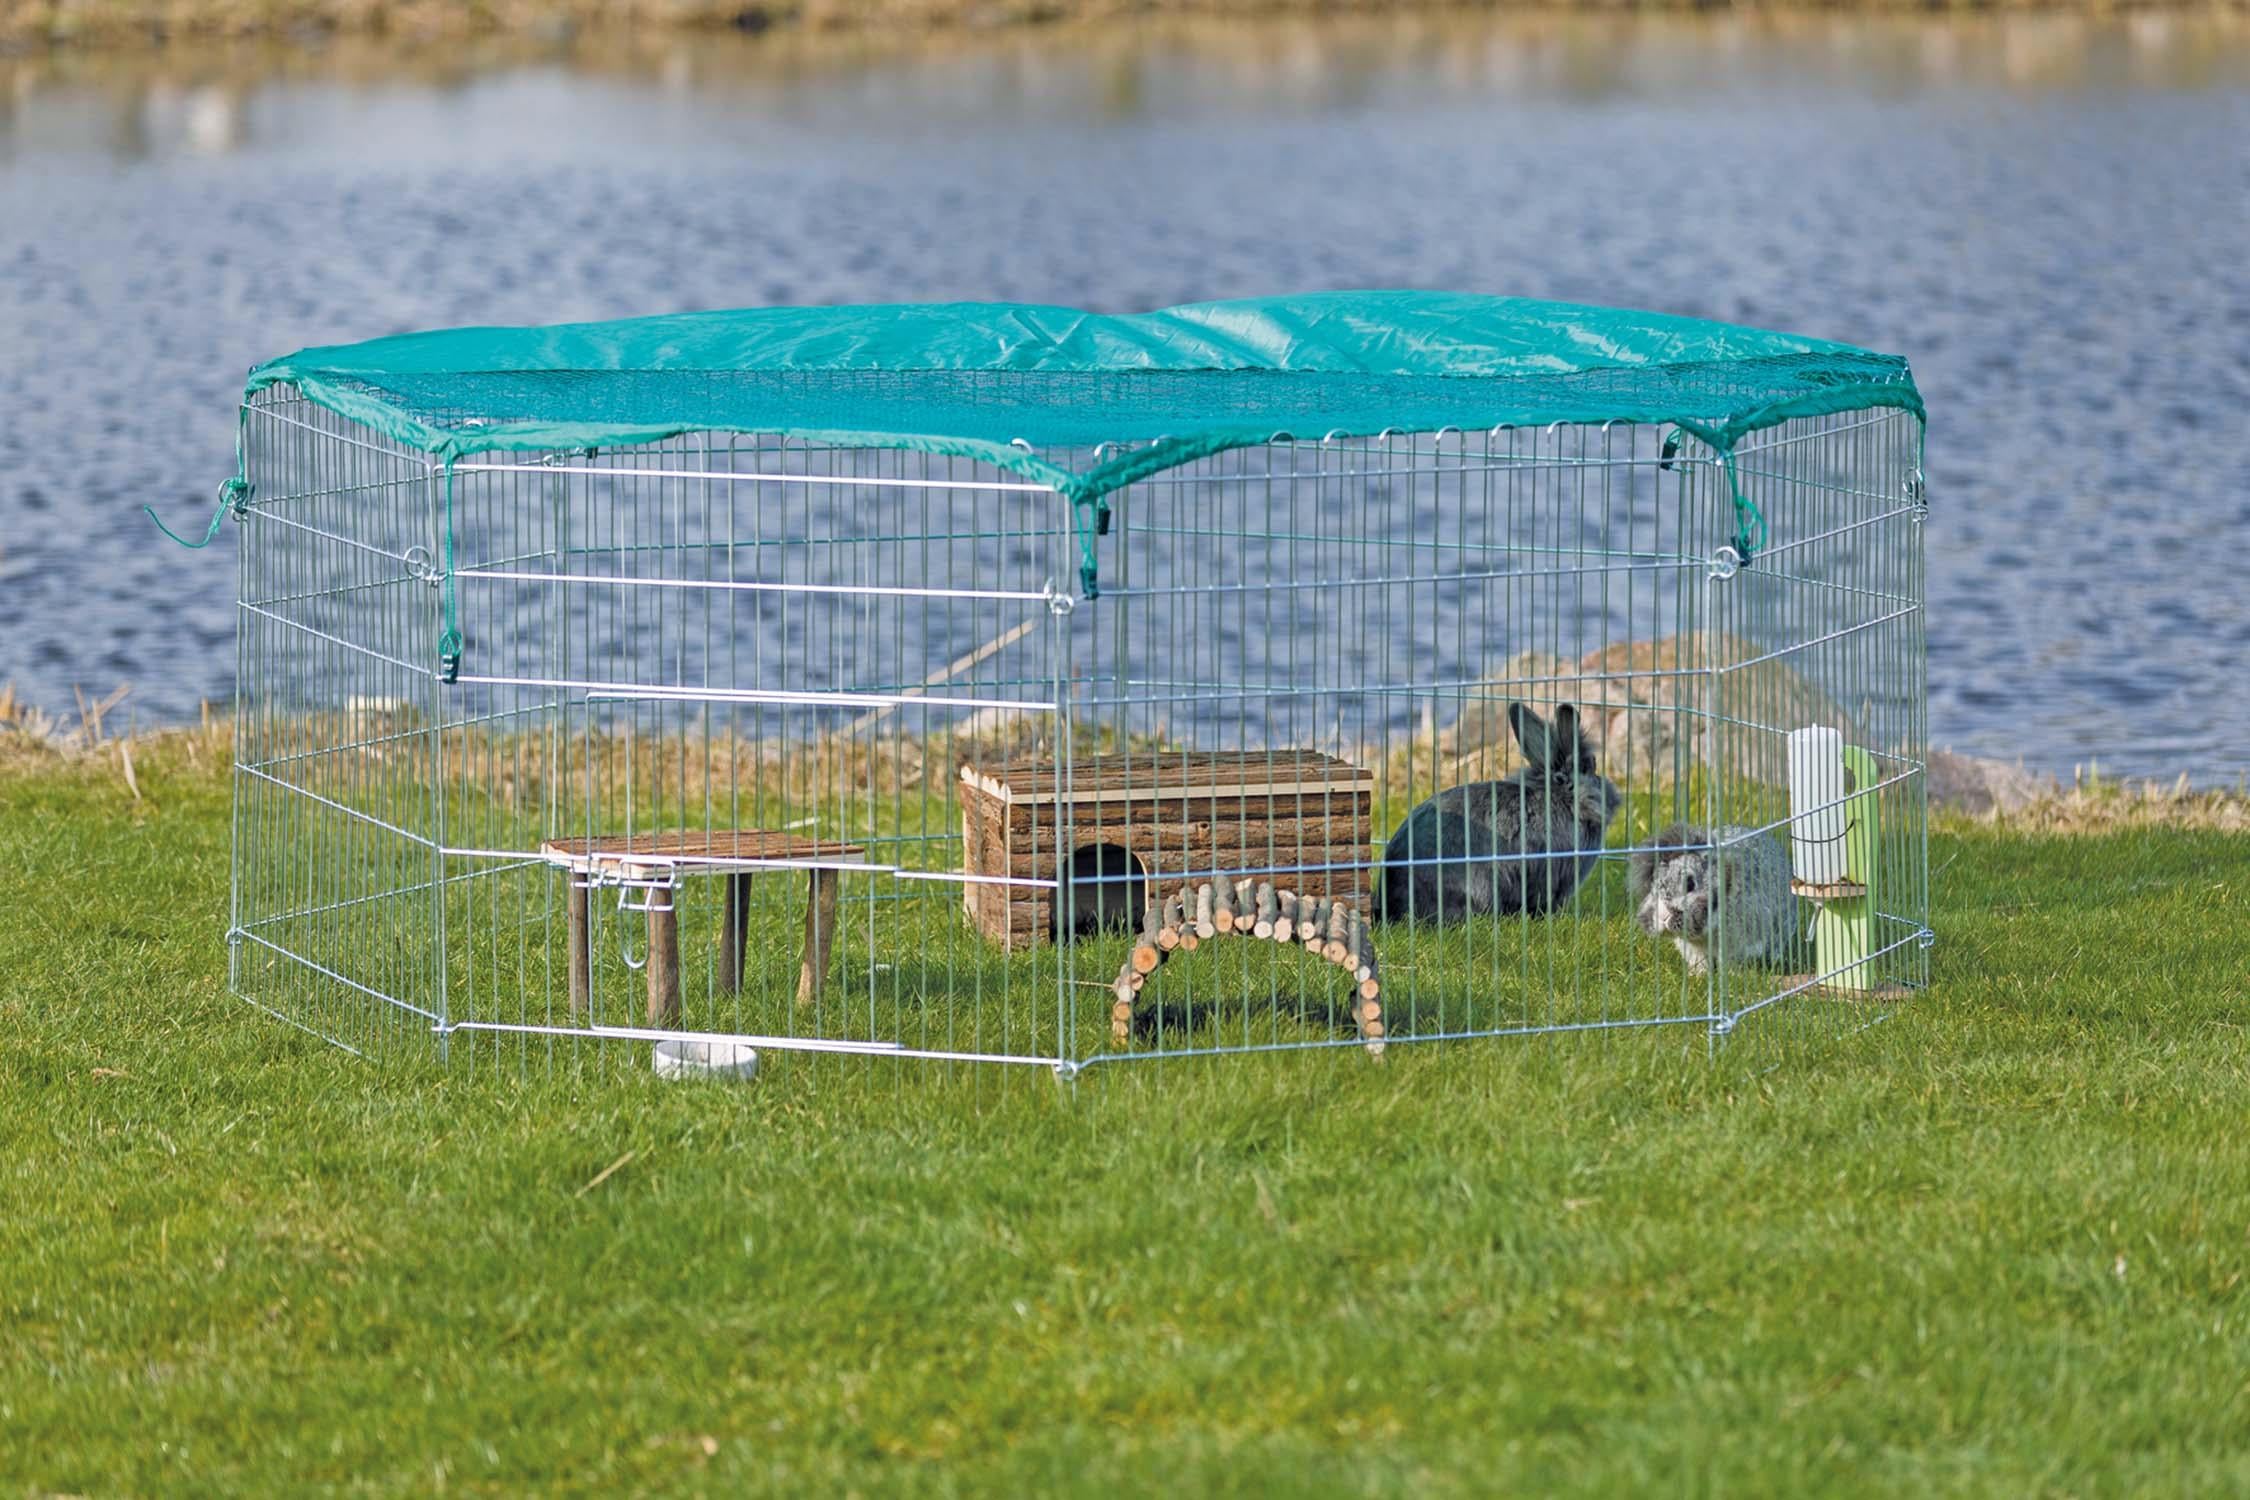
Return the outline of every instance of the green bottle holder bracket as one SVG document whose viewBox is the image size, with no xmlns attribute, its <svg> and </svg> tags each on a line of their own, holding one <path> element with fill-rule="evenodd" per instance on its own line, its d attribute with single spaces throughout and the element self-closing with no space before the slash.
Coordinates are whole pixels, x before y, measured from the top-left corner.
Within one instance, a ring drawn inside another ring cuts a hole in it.
<svg viewBox="0 0 2250 1500">
<path fill-rule="evenodd" d="M 1865 995 L 1881 988 L 1871 959 L 1876 947 L 1875 920 L 1879 891 L 1879 794 L 1873 789 L 1881 779 L 1873 756 L 1862 748 L 1846 745 L 1841 750 L 1849 785 L 1859 789 L 1846 798 L 1846 879 L 1826 885 L 1792 881 L 1794 892 L 1815 904 L 1813 931 L 1815 962 L 1823 989 Z"/>
</svg>

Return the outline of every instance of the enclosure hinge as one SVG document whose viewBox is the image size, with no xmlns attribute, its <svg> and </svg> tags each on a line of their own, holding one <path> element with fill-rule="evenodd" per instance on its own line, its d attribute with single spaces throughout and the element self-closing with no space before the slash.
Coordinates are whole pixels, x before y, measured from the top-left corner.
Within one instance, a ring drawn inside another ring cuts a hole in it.
<svg viewBox="0 0 2250 1500">
<path fill-rule="evenodd" d="M 428 548 L 417 545 L 408 548 L 401 559 L 409 577 L 423 582 L 433 589 L 443 589 L 444 573 L 437 565 Z M 447 629 L 441 632 L 439 643 L 440 678 L 443 683 L 451 685 L 457 682 L 461 658 L 461 639 L 457 631 Z"/>
</svg>

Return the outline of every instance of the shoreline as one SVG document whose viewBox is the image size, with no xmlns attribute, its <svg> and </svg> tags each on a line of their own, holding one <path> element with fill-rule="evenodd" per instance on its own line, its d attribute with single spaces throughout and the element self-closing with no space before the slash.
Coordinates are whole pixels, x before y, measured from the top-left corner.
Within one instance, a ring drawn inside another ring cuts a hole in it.
<svg viewBox="0 0 2250 1500">
<path fill-rule="evenodd" d="M 1403 7 L 1380 0 L 623 0 L 478 0 L 470 5 L 441 0 L 0 0 L 0 57 L 64 53 L 143 53 L 181 46 L 263 41 L 308 48 L 347 39 L 401 46 L 507 38 L 555 48 L 588 34 L 683 38 L 768 35 L 892 37 L 907 39 L 1120 23 L 1283 20 L 1362 21 L 1512 17 L 1616 20 L 1649 15 L 1749 18 L 2009 19 L 2048 16 L 2092 20 L 2142 17 L 2236 19 L 2250 16 L 2250 0 L 1915 0 L 1786 0 L 1779 5 L 1721 0 L 1529 0 L 1413 0 Z"/>
<path fill-rule="evenodd" d="M 1711 70 L 1739 57 L 1792 87 L 1873 86 L 1901 94 L 1959 86 L 2033 96 L 2108 89 L 2122 79 L 2161 89 L 2250 88 L 2250 0 L 2168 9 L 1917 7 L 1693 6 L 1658 0 L 1652 8 L 1415 4 L 1377 14 L 1359 2 L 1312 9 L 1296 0 L 1227 11 L 1215 0 L 1187 0 L 1169 9 L 1076 11 L 1037 23 L 822 27 L 794 22 L 755 34 L 729 27 L 553 25 L 438 33 L 302 27 L 57 43 L 0 39 L 0 137 L 138 157 L 167 129 L 193 152 L 225 151 L 239 142 L 249 100 L 270 87 L 454 89 L 530 69 L 684 96 L 713 92 L 774 100 L 886 75 L 938 108 L 944 100 L 996 96 L 1048 114 L 1106 118 L 1135 114 L 1180 88 L 1197 97 L 1289 110 L 1322 96 L 1347 101 L 1405 80 L 1464 99 L 1495 92 L 1564 104 L 1612 97 L 1684 96 L 1708 91 Z M 0 18 L 24 13 L 26 0 L 0 0 Z"/>
<path fill-rule="evenodd" d="M 2250 783 L 2193 785 L 2185 775 L 2170 781 L 2105 776 L 2097 767 L 2079 767 L 2069 779 L 2003 761 L 1931 747 L 1925 772 L 1932 830 L 1985 826 L 2024 836 L 2099 835 L 2138 829 L 2171 829 L 2250 833 Z M 21 701 L 6 684 L 0 684 L 0 786 L 58 776 L 106 779 L 138 802 L 142 796 L 135 760 L 176 763 L 221 775 L 233 754 L 233 717 L 225 706 L 205 703 L 200 723 L 143 727 L 129 722 L 120 731 L 108 721 L 127 697 L 128 688 L 77 704 L 76 722 Z"/>
</svg>

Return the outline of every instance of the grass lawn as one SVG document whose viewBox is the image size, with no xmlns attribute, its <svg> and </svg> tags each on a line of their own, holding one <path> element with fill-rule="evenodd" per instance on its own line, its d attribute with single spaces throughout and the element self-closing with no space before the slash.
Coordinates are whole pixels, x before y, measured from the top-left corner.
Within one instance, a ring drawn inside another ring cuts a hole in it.
<svg viewBox="0 0 2250 1500">
<path fill-rule="evenodd" d="M 0 772 L 0 1491 L 111 1494 L 562 1490 L 979 1493 L 1133 1490 L 1426 1493 L 2246 1493 L 2250 1470 L 2250 837 L 2212 829 L 2027 834 L 1960 825 L 1933 839 L 1937 986 L 1886 1024 L 1767 1074 L 1623 1040 L 1396 1048 L 1379 1068 L 1352 1052 L 1096 1070 L 1077 1086 L 822 1063 L 743 1088 L 663 1086 L 628 1068 L 573 1083 L 359 1062 L 260 1016 L 225 993 L 226 783 L 211 761 L 150 749 L 129 791 L 113 759 L 31 760 Z"/>
</svg>

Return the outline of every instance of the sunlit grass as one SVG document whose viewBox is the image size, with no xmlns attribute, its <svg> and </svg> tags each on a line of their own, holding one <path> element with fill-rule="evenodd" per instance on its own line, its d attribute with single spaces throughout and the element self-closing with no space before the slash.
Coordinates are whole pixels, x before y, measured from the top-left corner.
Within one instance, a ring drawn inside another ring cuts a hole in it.
<svg viewBox="0 0 2250 1500">
<path fill-rule="evenodd" d="M 2250 1485 L 2249 1309 L 2250 851 L 2240 833 L 2136 825 L 2066 837 L 1947 825 L 1934 837 L 1936 986 L 1877 1027 L 1763 1072 L 1650 1038 L 1398 1048 L 1376 1067 L 1356 1051 L 1097 1068 L 1068 1088 L 1044 1074 L 829 1060 L 776 1069 L 751 1087 L 665 1086 L 634 1065 L 578 1073 L 353 1060 L 228 998 L 224 980 L 227 808 L 222 758 L 144 743 L 128 788 L 115 751 L 27 760 L 0 779 L 0 1475 L 30 1493 L 604 1490 L 971 1493 L 1137 1490 L 1392 1493 L 2232 1493 Z"/>
</svg>

